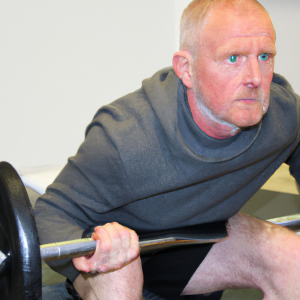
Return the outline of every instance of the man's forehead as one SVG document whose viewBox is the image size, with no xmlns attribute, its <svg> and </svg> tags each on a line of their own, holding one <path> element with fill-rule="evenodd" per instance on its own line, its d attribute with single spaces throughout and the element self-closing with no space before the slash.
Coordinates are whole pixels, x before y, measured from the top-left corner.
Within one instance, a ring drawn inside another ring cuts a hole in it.
<svg viewBox="0 0 300 300">
<path fill-rule="evenodd" d="M 201 44 L 204 42 L 225 40 L 238 37 L 252 37 L 265 36 L 275 41 L 275 34 L 272 22 L 268 14 L 263 10 L 258 7 L 250 7 L 238 6 L 234 7 L 226 5 L 227 1 L 222 5 L 220 5 L 212 9 L 208 15 L 201 29 Z"/>
<path fill-rule="evenodd" d="M 276 49 L 275 45 L 273 41 L 269 36 L 262 35 L 260 36 L 240 36 L 234 37 L 224 40 L 219 43 L 218 47 L 214 47 L 214 44 L 207 43 L 208 49 L 214 49 L 215 59 L 220 60 L 224 59 L 231 55 L 235 54 L 244 55 L 252 55 L 250 54 L 258 55 L 264 53 L 269 53 L 275 56 L 276 54 Z"/>
</svg>

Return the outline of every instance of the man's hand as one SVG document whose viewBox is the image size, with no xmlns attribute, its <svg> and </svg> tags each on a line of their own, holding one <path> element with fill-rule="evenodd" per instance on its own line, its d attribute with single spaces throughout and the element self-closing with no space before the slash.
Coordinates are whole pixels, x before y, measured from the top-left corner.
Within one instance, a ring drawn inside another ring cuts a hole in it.
<svg viewBox="0 0 300 300">
<path fill-rule="evenodd" d="M 110 272 L 120 269 L 136 259 L 139 255 L 140 248 L 139 247 L 139 240 L 137 234 L 133 231 L 115 222 L 95 227 L 95 231 L 92 235 L 92 237 L 96 242 L 97 244 L 95 253 L 91 255 L 75 258 L 72 260 L 74 265 L 77 270 L 93 274 L 99 272 L 99 273 Z"/>
</svg>

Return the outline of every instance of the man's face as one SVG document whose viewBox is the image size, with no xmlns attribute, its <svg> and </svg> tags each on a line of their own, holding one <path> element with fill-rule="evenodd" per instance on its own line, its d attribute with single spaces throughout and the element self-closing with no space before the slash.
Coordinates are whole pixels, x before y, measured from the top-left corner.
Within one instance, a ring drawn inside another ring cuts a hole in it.
<svg viewBox="0 0 300 300">
<path fill-rule="evenodd" d="M 198 55 L 194 63 L 192 76 L 193 82 L 193 90 L 199 100 L 219 119 L 241 127 L 251 126 L 258 123 L 268 108 L 269 102 L 270 85 L 273 77 L 274 57 L 276 53 L 275 42 L 275 35 L 271 21 L 266 13 L 256 8 L 248 10 L 229 8 L 224 4 L 213 9 L 201 31 Z"/>
</svg>

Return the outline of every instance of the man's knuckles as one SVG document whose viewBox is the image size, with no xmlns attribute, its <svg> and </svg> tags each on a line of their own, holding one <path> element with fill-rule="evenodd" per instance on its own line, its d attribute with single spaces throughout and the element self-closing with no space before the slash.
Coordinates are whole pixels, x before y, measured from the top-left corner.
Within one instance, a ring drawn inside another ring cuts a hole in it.
<svg viewBox="0 0 300 300">
<path fill-rule="evenodd" d="M 112 245 L 111 241 L 104 241 L 106 242 L 101 242 L 99 246 L 99 252 L 98 250 L 99 255 L 103 255 L 103 253 L 107 253 L 106 254 L 110 252 L 112 249 Z"/>
<path fill-rule="evenodd" d="M 129 231 L 132 240 L 137 242 L 138 243 L 139 242 L 139 238 L 135 231 L 130 230 L 130 233 Z"/>
<path fill-rule="evenodd" d="M 110 268 L 106 265 L 100 265 L 102 266 L 98 266 L 97 271 L 99 273 L 103 273 L 111 271 L 113 271 L 113 268 Z"/>
<path fill-rule="evenodd" d="M 139 239 L 136 233 L 132 230 L 126 227 L 122 226 L 116 222 L 111 222 L 113 223 L 108 223 L 103 226 L 95 227 L 95 231 L 93 234 L 93 239 L 99 239 L 96 252 L 94 259 L 98 260 L 98 265 L 97 271 L 106 272 L 104 268 L 99 266 L 107 265 L 109 272 L 113 269 L 119 269 L 136 259 L 139 255 L 140 250 L 139 247 Z"/>
<path fill-rule="evenodd" d="M 110 222 L 112 223 L 107 223 L 115 227 L 124 227 L 117 222 Z"/>
<path fill-rule="evenodd" d="M 122 241 L 130 241 L 131 237 L 131 235 L 129 231 L 129 230 L 124 228 L 124 229 L 119 231 L 119 235 Z"/>
<path fill-rule="evenodd" d="M 139 250 L 133 249 L 131 249 L 128 256 L 128 261 L 130 262 L 136 259 L 139 255 Z"/>
</svg>

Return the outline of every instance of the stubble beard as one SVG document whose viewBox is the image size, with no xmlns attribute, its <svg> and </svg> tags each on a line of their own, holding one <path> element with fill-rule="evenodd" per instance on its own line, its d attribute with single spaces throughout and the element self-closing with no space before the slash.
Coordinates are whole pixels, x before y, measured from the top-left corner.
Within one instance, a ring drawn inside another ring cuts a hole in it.
<svg viewBox="0 0 300 300">
<path fill-rule="evenodd" d="M 203 116 L 213 127 L 219 128 L 222 126 L 227 126 L 229 129 L 232 136 L 242 129 L 236 125 L 223 119 L 225 114 L 226 114 L 230 107 L 222 114 L 218 115 L 212 112 L 210 108 L 203 103 L 210 103 L 209 99 L 204 96 L 201 90 L 201 83 L 195 82 L 193 76 L 192 78 L 194 95 L 196 96 L 197 102 L 197 107 Z M 257 88 L 259 89 L 254 93 L 250 93 L 246 96 L 247 95 L 238 95 L 237 99 L 245 99 L 253 97 L 257 99 L 261 102 L 262 108 L 262 115 L 260 120 L 255 124 L 259 123 L 262 118 L 267 111 L 267 102 L 268 97 L 261 88 Z"/>
</svg>

